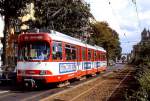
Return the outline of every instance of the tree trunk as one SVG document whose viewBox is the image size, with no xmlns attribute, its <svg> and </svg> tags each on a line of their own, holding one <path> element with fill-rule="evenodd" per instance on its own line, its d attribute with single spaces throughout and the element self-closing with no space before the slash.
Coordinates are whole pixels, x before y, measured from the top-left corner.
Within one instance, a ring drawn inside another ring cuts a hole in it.
<svg viewBox="0 0 150 101">
<path fill-rule="evenodd" d="M 6 50 L 7 46 L 8 32 L 7 32 L 9 24 L 9 17 L 7 16 L 5 16 L 4 21 L 5 25 L 4 26 L 4 32 L 3 30 L 4 37 L 2 42 L 3 46 L 3 52 L 2 57 L 3 65 L 7 65 L 7 58 L 6 54 L 7 56 Z M 4 67 L 3 69 L 5 69 Z"/>
<path fill-rule="evenodd" d="M 108 46 L 106 42 L 103 43 L 103 47 L 106 51 L 106 54 L 107 66 L 109 65 L 109 51 Z"/>
<path fill-rule="evenodd" d="M 109 51 L 110 50 L 106 49 L 106 54 L 107 66 L 109 65 Z"/>
</svg>

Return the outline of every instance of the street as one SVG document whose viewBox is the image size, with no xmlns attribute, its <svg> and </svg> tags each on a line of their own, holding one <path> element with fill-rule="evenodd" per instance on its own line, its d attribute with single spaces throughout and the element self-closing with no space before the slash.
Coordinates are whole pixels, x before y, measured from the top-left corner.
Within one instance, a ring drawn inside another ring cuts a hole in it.
<svg viewBox="0 0 150 101">
<path fill-rule="evenodd" d="M 104 77 L 108 77 L 106 76 L 109 75 L 113 72 L 111 71 L 119 71 L 123 69 L 124 65 L 122 64 L 116 64 L 115 66 L 111 67 L 110 66 L 106 72 L 99 75 L 95 77 L 91 77 L 85 80 L 81 81 L 76 81 L 72 83 L 70 83 L 72 84 L 66 87 L 60 88 L 59 88 L 52 86 L 54 87 L 48 86 L 46 86 L 40 89 L 31 91 L 21 90 L 17 90 L 17 87 L 13 86 L 15 87 L 9 85 L 5 86 L 4 85 L 2 86 L 1 84 L 0 89 L 0 100 L 3 101 L 31 101 L 31 100 L 38 101 L 39 99 L 43 100 L 47 98 L 49 98 L 49 96 L 57 95 L 59 93 L 60 95 L 62 91 L 63 92 L 73 88 L 77 88 L 75 87 L 78 86 L 77 89 L 80 86 L 82 86 L 89 83 L 85 83 L 87 82 L 94 82 L 95 79 L 97 83 L 99 79 L 100 84 L 101 84 L 104 82 L 100 80 Z M 108 85 L 105 85 L 106 89 Z"/>
</svg>

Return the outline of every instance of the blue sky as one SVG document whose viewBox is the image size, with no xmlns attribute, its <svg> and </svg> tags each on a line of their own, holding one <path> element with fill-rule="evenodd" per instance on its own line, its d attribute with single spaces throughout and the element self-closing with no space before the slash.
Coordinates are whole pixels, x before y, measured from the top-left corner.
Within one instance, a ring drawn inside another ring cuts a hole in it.
<svg viewBox="0 0 150 101">
<path fill-rule="evenodd" d="M 144 28 L 147 28 L 147 30 L 150 26 L 150 0 L 84 0 L 91 4 L 91 11 L 97 21 L 106 21 L 109 23 L 110 27 L 116 30 L 119 34 L 121 45 L 121 46 L 123 50 L 122 52 L 125 53 L 130 53 L 134 44 L 137 44 L 141 39 L 141 30 L 142 32 Z M 135 4 L 131 1 L 136 1 L 137 11 L 139 12 L 136 12 L 136 9 Z"/>
</svg>

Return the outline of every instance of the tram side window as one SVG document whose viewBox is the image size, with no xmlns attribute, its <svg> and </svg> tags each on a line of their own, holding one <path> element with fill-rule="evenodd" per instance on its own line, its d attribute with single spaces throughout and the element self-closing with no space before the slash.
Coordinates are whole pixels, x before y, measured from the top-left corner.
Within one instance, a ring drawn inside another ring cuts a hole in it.
<svg viewBox="0 0 150 101">
<path fill-rule="evenodd" d="M 53 49 L 52 54 L 53 61 L 54 60 L 61 60 L 62 58 L 62 42 L 54 41 L 53 40 L 53 44 L 52 51 Z"/>
<path fill-rule="evenodd" d="M 97 56 L 98 62 L 100 59 L 100 53 L 99 51 Z"/>
<path fill-rule="evenodd" d="M 91 50 L 88 50 L 88 60 L 91 60 L 92 57 Z"/>
<path fill-rule="evenodd" d="M 91 60 L 94 61 L 94 50 L 92 50 L 92 54 L 90 55 L 92 55 Z"/>
<path fill-rule="evenodd" d="M 98 51 L 96 54 L 96 58 L 98 62 L 100 56 L 98 55 L 100 55 Z"/>
<path fill-rule="evenodd" d="M 76 58 L 77 53 L 76 55 L 77 51 L 76 49 L 73 45 L 71 48 L 72 52 L 71 51 L 72 60 L 76 60 L 77 56 Z"/>
<path fill-rule="evenodd" d="M 100 59 L 103 60 L 103 54 L 101 52 L 100 57 Z"/>
<path fill-rule="evenodd" d="M 106 60 L 106 54 L 104 54 L 104 60 Z"/>
<path fill-rule="evenodd" d="M 82 48 L 82 60 L 86 60 L 86 49 L 84 48 Z"/>
<path fill-rule="evenodd" d="M 102 60 L 101 53 L 99 55 L 99 60 Z"/>
<path fill-rule="evenodd" d="M 102 54 L 102 59 L 103 61 L 106 60 L 106 54 Z"/>
<path fill-rule="evenodd" d="M 77 47 L 77 59 L 80 60 L 80 49 L 81 48 Z"/>
<path fill-rule="evenodd" d="M 75 46 L 73 46 L 66 44 L 65 46 L 66 60 L 76 60 L 77 56 L 76 58 L 77 52 L 77 48 L 76 50 Z"/>
<path fill-rule="evenodd" d="M 71 48 L 70 47 L 72 46 L 68 45 L 65 45 L 65 50 L 66 56 L 66 60 L 71 60 Z"/>
<path fill-rule="evenodd" d="M 104 54 L 102 54 L 102 58 L 104 61 Z"/>
<path fill-rule="evenodd" d="M 97 60 L 97 54 L 95 50 L 94 53 L 94 60 Z"/>
</svg>

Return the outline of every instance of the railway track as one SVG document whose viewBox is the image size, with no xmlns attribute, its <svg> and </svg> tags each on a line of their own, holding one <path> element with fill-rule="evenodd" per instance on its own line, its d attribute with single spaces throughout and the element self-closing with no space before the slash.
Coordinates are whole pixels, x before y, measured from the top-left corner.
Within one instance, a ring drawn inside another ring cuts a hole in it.
<svg viewBox="0 0 150 101">
<path fill-rule="evenodd" d="M 76 94 L 79 96 L 75 96 L 71 95 L 72 99 L 69 100 L 74 101 L 81 97 L 82 95 L 86 95 L 86 93 L 88 93 L 96 86 L 104 84 L 106 81 L 106 80 L 102 78 L 108 77 L 107 76 L 112 74 L 112 70 L 110 70 L 106 72 L 99 75 L 95 78 L 96 77 L 92 77 L 88 79 L 81 81 L 79 81 L 72 83 L 69 86 L 61 88 L 52 87 L 48 86 L 50 87 L 45 87 L 39 90 L 29 91 L 19 91 L 15 89 L 12 90 L 11 86 L 10 88 L 6 87 L 0 87 L 0 100 L 3 101 L 32 101 L 30 100 L 35 101 L 40 101 L 38 100 L 44 101 L 48 101 L 46 100 L 52 101 L 49 99 L 55 99 L 57 101 L 57 99 L 59 99 L 58 95 L 62 95 L 71 91 L 73 91 L 79 88 L 80 90 L 83 86 L 87 86 L 91 87 L 89 85 L 94 82 L 101 80 L 102 81 L 96 84 L 96 85 L 89 89 L 84 90 L 84 92 L 80 92 L 80 94 Z"/>
<path fill-rule="evenodd" d="M 112 96 L 117 90 L 120 86 L 127 78 L 130 74 L 132 72 L 130 71 L 128 72 L 127 73 L 124 78 L 120 81 L 118 85 L 115 86 L 115 88 L 110 94 L 107 98 L 106 101 L 109 101 Z"/>
<path fill-rule="evenodd" d="M 130 70 L 125 69 L 123 70 L 119 70 L 119 71 L 116 75 L 116 71 L 115 70 L 115 74 L 111 72 L 107 73 L 108 74 L 103 75 L 103 78 L 99 78 L 92 81 L 93 82 L 89 82 L 86 84 L 80 85 L 80 87 L 76 87 L 75 89 L 72 89 L 66 92 L 62 92 L 62 93 L 51 96 L 48 97 L 40 101 L 58 101 L 56 100 L 61 101 L 111 101 L 110 98 L 111 98 L 113 94 L 114 95 L 117 90 L 122 84 L 130 75 L 132 71 Z M 119 80 L 112 80 L 117 76 L 118 76 Z M 110 86 L 111 82 L 113 84 L 115 84 Z M 111 77 L 112 76 L 114 77 Z"/>
</svg>

